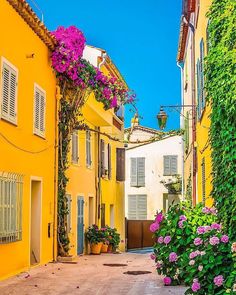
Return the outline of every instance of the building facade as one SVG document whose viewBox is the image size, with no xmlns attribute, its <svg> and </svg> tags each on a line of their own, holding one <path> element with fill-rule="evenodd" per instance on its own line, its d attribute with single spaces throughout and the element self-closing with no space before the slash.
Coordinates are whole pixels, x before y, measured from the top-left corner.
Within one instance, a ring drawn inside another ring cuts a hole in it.
<svg viewBox="0 0 236 295">
<path fill-rule="evenodd" d="M 49 58 L 50 50 L 54 47 L 54 42 L 49 33 L 36 16 L 25 1 L 12 1 L 0 0 L 0 33 L 1 37 L 0 52 L 1 67 L 0 76 L 0 158 L 0 258 L 1 262 L 0 273 L 0 279 L 7 277 L 26 270 L 33 265 L 46 263 L 53 260 L 56 254 L 56 242 L 54 238 L 56 231 L 56 213 L 55 209 L 57 190 L 56 184 L 57 172 L 56 160 L 57 156 L 57 120 L 56 112 L 57 106 L 56 79 L 51 67 Z"/>
<path fill-rule="evenodd" d="M 206 101 L 206 95 L 204 85 L 204 59 L 207 53 L 208 47 L 207 33 L 208 24 L 207 13 L 211 5 L 211 1 L 196 0 L 196 1 L 187 0 L 183 2 L 183 12 L 181 20 L 181 26 L 179 42 L 178 58 L 177 59 L 181 67 L 182 83 L 182 104 L 191 107 L 184 107 L 182 111 L 185 117 L 183 126 L 185 131 L 185 140 L 184 148 L 185 152 L 184 165 L 184 190 L 186 199 L 192 198 L 193 204 L 202 202 L 208 206 L 212 205 L 211 191 L 212 187 L 211 182 L 212 178 L 211 171 L 211 149 L 209 137 L 211 106 Z"/>
<path fill-rule="evenodd" d="M 160 131 L 138 125 L 137 121 L 133 127 L 126 129 L 126 138 L 129 137 L 129 142 L 126 151 L 126 171 L 125 194 L 125 215 L 128 220 L 153 220 L 157 210 L 167 211 L 169 206 L 173 203 L 179 202 L 181 198 L 181 182 L 180 177 L 182 174 L 182 137 L 177 135 L 169 136 L 162 136 Z M 169 191 L 167 187 L 180 179 L 178 192 Z M 158 140 L 154 137 L 161 136 Z"/>
<path fill-rule="evenodd" d="M 82 109 L 82 119 L 89 129 L 73 131 L 71 143 L 71 155 L 69 155 L 71 162 L 67 175 L 69 179 L 67 190 L 70 212 L 68 216 L 69 220 L 70 255 L 75 255 L 89 252 L 84 236 L 86 230 L 90 225 L 95 224 L 101 227 L 107 225 L 116 228 L 121 235 L 121 240 L 124 240 L 125 231 L 124 218 L 124 150 L 123 140 L 124 128 L 123 118 L 118 116 L 113 110 L 104 110 L 102 103 L 96 101 L 93 92 L 89 97 Z M 104 50 L 96 48 L 87 45 L 84 51 L 84 58 L 97 67 L 107 75 L 113 76 L 125 83 L 119 72 Z M 124 250 L 125 246 L 124 242 L 120 244 L 120 250 Z"/>
</svg>

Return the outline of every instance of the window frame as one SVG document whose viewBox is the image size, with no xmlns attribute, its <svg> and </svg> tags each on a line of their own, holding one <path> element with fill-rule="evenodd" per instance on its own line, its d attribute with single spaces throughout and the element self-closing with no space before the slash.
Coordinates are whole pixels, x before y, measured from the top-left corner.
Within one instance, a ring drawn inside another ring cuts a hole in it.
<svg viewBox="0 0 236 295">
<path fill-rule="evenodd" d="M 17 67 L 15 66 L 8 60 L 4 57 L 1 57 L 1 75 L 0 92 L 1 96 L 0 97 L 0 119 L 4 119 L 3 120 L 16 126 L 18 125 L 18 93 L 19 75 L 19 71 Z M 15 72 L 16 76 L 16 80 L 15 99 L 15 115 L 14 119 L 12 118 L 11 117 L 9 113 L 6 115 L 4 115 L 2 111 L 3 99 L 3 74 L 4 64 L 8 67 Z"/>
</svg>

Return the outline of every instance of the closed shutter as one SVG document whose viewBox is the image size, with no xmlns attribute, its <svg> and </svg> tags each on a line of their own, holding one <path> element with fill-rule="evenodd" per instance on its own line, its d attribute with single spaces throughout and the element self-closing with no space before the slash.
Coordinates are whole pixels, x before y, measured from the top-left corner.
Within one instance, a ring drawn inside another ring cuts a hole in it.
<svg viewBox="0 0 236 295">
<path fill-rule="evenodd" d="M 204 109 L 205 105 L 205 94 L 204 71 L 204 55 L 205 57 L 204 50 L 204 40 L 202 39 L 200 43 L 200 77 L 201 93 L 201 112 Z"/>
<path fill-rule="evenodd" d="M 197 67 L 196 65 L 197 71 L 197 107 L 198 119 L 202 118 L 201 117 L 201 86 L 200 71 L 200 61 L 198 58 L 197 63 Z"/>
<path fill-rule="evenodd" d="M 105 143 L 103 139 L 102 138 L 100 142 L 101 158 L 101 176 L 104 176 L 105 174 Z"/>
<path fill-rule="evenodd" d="M 119 181 L 125 181 L 125 149 L 123 148 L 117 148 L 116 151 L 116 180 Z"/>
<path fill-rule="evenodd" d="M 75 130 L 72 134 L 72 162 L 74 163 L 78 163 L 78 132 L 76 131 Z"/>
<path fill-rule="evenodd" d="M 147 218 L 147 195 L 128 195 L 128 219 L 133 220 L 146 220 Z"/>
<path fill-rule="evenodd" d="M 177 173 L 177 156 L 172 156 L 170 157 L 171 161 L 171 175 L 176 175 Z"/>
<path fill-rule="evenodd" d="M 45 124 L 46 106 L 46 99 L 45 92 L 42 90 L 37 86 L 35 86 L 34 99 L 34 133 L 40 136 L 44 137 L 45 135 Z"/>
<path fill-rule="evenodd" d="M 92 162 L 91 155 L 91 135 L 90 131 L 86 131 L 86 164 L 87 166 L 91 166 Z"/>
<path fill-rule="evenodd" d="M 130 183 L 131 187 L 136 187 L 137 185 L 137 158 L 131 158 L 130 161 L 131 159 L 130 168 L 131 168 L 130 171 Z"/>
<path fill-rule="evenodd" d="M 111 146 L 109 143 L 107 147 L 108 151 L 108 178 L 111 179 Z"/>
<path fill-rule="evenodd" d="M 171 171 L 170 168 L 171 170 L 170 163 L 170 156 L 164 156 L 164 175 L 171 175 Z"/>
<path fill-rule="evenodd" d="M 145 158 L 137 158 L 137 171 L 138 185 L 136 186 L 140 187 L 144 187 L 145 185 Z"/>
<path fill-rule="evenodd" d="M 16 114 L 17 84 L 17 72 L 11 67 L 7 64 L 3 62 L 2 75 L 2 110 L 1 110 L 3 118 L 13 123 L 16 123 Z"/>
</svg>

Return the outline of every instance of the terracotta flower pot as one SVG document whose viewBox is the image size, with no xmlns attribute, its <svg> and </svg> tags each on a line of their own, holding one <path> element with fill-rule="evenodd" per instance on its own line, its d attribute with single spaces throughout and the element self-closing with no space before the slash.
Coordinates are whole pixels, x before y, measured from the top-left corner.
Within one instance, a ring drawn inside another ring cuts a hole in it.
<svg viewBox="0 0 236 295">
<path fill-rule="evenodd" d="M 113 251 L 113 246 L 112 245 L 108 245 L 108 250 L 107 251 L 108 253 L 112 253 Z"/>
<path fill-rule="evenodd" d="M 101 253 L 107 253 L 108 251 L 108 245 L 106 244 L 102 244 L 101 251 Z"/>
<path fill-rule="evenodd" d="M 102 243 L 96 243 L 98 244 L 93 243 L 92 245 L 91 243 L 91 254 L 99 255 L 101 252 Z"/>
</svg>

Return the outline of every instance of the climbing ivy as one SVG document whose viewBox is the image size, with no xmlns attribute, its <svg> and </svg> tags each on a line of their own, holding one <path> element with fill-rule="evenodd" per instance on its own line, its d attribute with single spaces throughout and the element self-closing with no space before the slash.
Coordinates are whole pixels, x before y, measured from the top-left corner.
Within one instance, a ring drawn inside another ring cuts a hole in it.
<svg viewBox="0 0 236 295">
<path fill-rule="evenodd" d="M 209 36 L 208 44 L 209 50 L 206 60 L 206 90 L 208 103 L 212 104 L 210 136 L 212 148 L 213 184 L 213 189 L 212 194 L 219 212 L 219 216 L 225 227 L 232 239 L 236 239 L 236 0 L 213 0 L 210 10 L 208 14 L 209 20 L 208 30 Z"/>
</svg>

